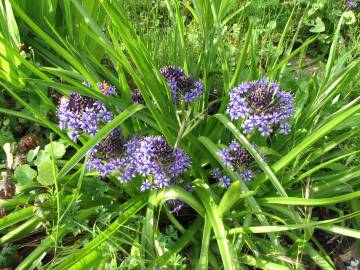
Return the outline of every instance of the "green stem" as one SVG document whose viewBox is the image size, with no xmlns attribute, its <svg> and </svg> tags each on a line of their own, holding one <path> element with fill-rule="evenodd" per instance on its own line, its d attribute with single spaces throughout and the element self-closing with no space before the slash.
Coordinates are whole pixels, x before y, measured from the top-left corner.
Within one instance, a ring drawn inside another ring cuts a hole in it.
<svg viewBox="0 0 360 270">
<path fill-rule="evenodd" d="M 238 268 L 233 264 L 232 253 L 229 244 L 226 237 L 226 231 L 223 223 L 217 206 L 209 191 L 210 187 L 198 179 L 196 182 L 197 186 L 195 189 L 201 198 L 211 223 L 212 228 L 213 228 L 218 245 L 222 259 L 223 264 L 225 270 L 233 270 Z"/>
<path fill-rule="evenodd" d="M 154 258 L 154 225 L 155 227 L 154 220 L 154 211 L 156 203 L 156 197 L 157 191 L 155 190 L 151 190 L 149 196 L 148 201 L 148 205 L 145 218 L 142 232 L 142 236 L 141 243 L 143 247 L 143 251 L 147 250 L 148 251 L 152 258 L 150 259 Z M 142 254 L 143 258 L 145 258 L 145 254 Z"/>
<path fill-rule="evenodd" d="M 205 216 L 205 221 L 203 229 L 203 234 L 201 248 L 198 265 L 197 265 L 196 269 L 199 270 L 203 270 L 208 269 L 208 261 L 209 247 L 211 232 L 211 224 L 210 219 L 208 215 Z"/>
</svg>

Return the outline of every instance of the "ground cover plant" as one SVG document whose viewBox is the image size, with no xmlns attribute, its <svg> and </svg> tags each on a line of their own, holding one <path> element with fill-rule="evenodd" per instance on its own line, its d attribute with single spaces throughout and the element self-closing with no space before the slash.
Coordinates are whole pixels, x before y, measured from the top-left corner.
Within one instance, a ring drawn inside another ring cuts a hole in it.
<svg viewBox="0 0 360 270">
<path fill-rule="evenodd" d="M 340 1 L 180 0 L 102 0 L 96 1 L 74 0 L 0 0 L 0 172 L 0 269 L 344 269 L 353 270 L 358 268 L 360 230 L 360 154 L 360 86 L 359 1 Z"/>
</svg>

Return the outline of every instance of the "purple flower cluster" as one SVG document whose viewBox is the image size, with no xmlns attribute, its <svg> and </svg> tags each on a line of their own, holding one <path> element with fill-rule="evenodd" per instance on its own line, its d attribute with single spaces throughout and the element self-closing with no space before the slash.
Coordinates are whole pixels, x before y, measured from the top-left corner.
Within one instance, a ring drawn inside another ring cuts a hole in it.
<svg viewBox="0 0 360 270">
<path fill-rule="evenodd" d="M 268 136 L 273 132 L 275 128 L 279 128 L 281 134 L 289 134 L 291 127 L 288 120 L 293 113 L 293 98 L 292 94 L 281 90 L 277 83 L 269 82 L 266 78 L 260 79 L 262 80 L 251 82 L 245 82 L 230 90 L 230 102 L 227 109 L 227 112 L 230 116 L 232 120 L 243 119 L 243 125 L 244 133 L 250 133 L 256 130 L 260 132 L 262 136 Z"/>
<path fill-rule="evenodd" d="M 234 140 L 230 143 L 228 147 L 223 148 L 218 152 L 223 161 L 225 165 L 234 170 L 240 173 L 240 176 L 246 181 L 252 180 L 254 172 L 251 168 L 251 163 L 254 161 L 251 155 L 245 148 L 241 147 L 239 143 Z M 219 179 L 221 175 L 219 170 L 215 174 L 214 172 L 215 177 Z"/>
<path fill-rule="evenodd" d="M 124 147 L 125 141 L 122 136 L 120 129 L 114 129 L 107 137 L 98 144 L 91 149 L 89 153 L 89 157 L 87 165 L 87 168 L 89 171 L 94 170 L 99 172 L 100 176 L 104 177 L 107 175 L 111 175 L 113 170 L 117 170 L 121 166 L 124 153 Z"/>
<path fill-rule="evenodd" d="M 358 1 L 356 0 L 346 0 L 345 3 L 346 7 L 350 9 L 356 9 L 358 6 Z"/>
<path fill-rule="evenodd" d="M 125 144 L 126 150 L 126 159 L 125 164 L 127 168 L 121 178 L 128 179 L 135 176 L 137 173 L 147 179 L 141 186 L 141 191 L 145 190 L 162 188 L 174 184 L 177 177 L 188 169 L 192 163 L 189 158 L 180 148 L 173 149 L 162 136 L 148 136 L 144 137 L 136 137 Z M 128 169 L 130 173 L 127 173 Z"/>
<path fill-rule="evenodd" d="M 141 191 L 152 189 L 160 189 L 175 183 L 178 176 L 184 172 L 191 166 L 191 162 L 181 149 L 174 149 L 170 147 L 164 138 L 160 136 L 155 136 L 135 137 L 126 142 L 121 136 L 120 131 L 116 129 L 103 141 L 92 149 L 90 153 L 90 157 L 88 163 L 88 170 L 94 170 L 99 172 L 101 176 L 111 175 L 116 171 L 120 173 L 119 180 L 125 183 L 130 181 L 139 175 L 146 179 L 142 184 Z"/>
<path fill-rule="evenodd" d="M 107 109 L 103 103 L 91 97 L 83 96 L 76 93 L 71 93 L 69 97 L 61 97 L 58 109 L 58 113 L 60 129 L 67 129 L 70 137 L 75 143 L 82 134 L 88 134 L 93 137 L 102 125 L 113 119 L 113 114 Z M 98 86 L 105 95 L 115 95 L 115 88 L 104 82 L 102 83 L 98 83 Z M 84 82 L 84 86 L 90 87 L 89 83 Z"/>
<path fill-rule="evenodd" d="M 195 100 L 200 98 L 203 93 L 204 93 L 204 89 L 203 84 L 199 81 L 195 80 L 190 76 L 186 76 L 183 69 L 173 66 L 165 66 L 160 69 L 160 73 L 164 76 L 170 88 L 172 97 L 175 104 L 178 104 L 182 100 L 188 103 L 190 103 Z"/>
<path fill-rule="evenodd" d="M 229 187 L 231 183 L 230 178 L 225 175 L 223 175 L 220 169 L 221 168 L 215 168 L 213 172 L 214 177 L 220 182 L 221 186 L 225 187 L 223 188 L 227 188 Z"/>
</svg>

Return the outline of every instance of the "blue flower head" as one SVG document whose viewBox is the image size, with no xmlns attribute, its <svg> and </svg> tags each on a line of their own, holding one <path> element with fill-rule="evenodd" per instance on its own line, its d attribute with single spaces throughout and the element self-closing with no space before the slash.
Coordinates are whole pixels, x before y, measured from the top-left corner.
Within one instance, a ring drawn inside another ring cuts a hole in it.
<svg viewBox="0 0 360 270">
<path fill-rule="evenodd" d="M 77 93 L 72 93 L 68 96 L 63 96 L 60 100 L 58 108 L 59 127 L 68 131 L 71 139 L 75 142 L 83 134 L 87 134 L 91 136 L 94 136 L 101 126 L 113 119 L 113 114 L 107 109 L 103 103 L 91 97 L 81 95 Z M 104 82 L 98 84 L 101 91 L 106 95 L 115 95 L 115 88 Z M 83 83 L 86 87 L 90 87 L 88 82 Z"/>
<path fill-rule="evenodd" d="M 278 84 L 270 82 L 265 78 L 261 79 L 262 80 L 251 82 L 245 82 L 230 90 L 230 102 L 226 111 L 230 116 L 232 120 L 242 119 L 243 121 L 242 127 L 245 133 L 251 133 L 258 129 L 262 136 L 270 136 L 277 128 L 281 134 L 288 134 L 292 128 L 288 122 L 293 113 L 293 98 L 292 94 L 281 90 Z"/>
<path fill-rule="evenodd" d="M 195 80 L 190 76 L 185 75 L 183 69 L 173 66 L 165 66 L 160 69 L 160 73 L 163 75 L 167 82 L 170 89 L 174 104 L 178 104 L 182 100 L 186 102 L 186 103 L 190 103 L 195 100 L 200 98 L 204 92 L 204 88 L 202 82 Z"/>
</svg>

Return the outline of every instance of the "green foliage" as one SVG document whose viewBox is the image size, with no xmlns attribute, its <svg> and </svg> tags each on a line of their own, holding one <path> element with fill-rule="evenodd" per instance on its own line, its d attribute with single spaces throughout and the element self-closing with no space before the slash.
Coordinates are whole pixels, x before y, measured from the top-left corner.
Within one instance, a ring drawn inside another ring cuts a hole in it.
<svg viewBox="0 0 360 270">
<path fill-rule="evenodd" d="M 359 9 L 348 10 L 342 1 L 318 0 L 314 1 L 206 0 L 111 1 L 63 0 L 12 1 L 0 0 L 0 146 L 5 145 L 12 166 L 6 166 L 6 153 L 0 152 L 0 169 L 13 176 L 17 190 L 16 195 L 8 200 L 0 200 L 0 210 L 5 209 L 7 216 L 0 219 L 0 266 L 21 269 L 253 269 L 309 269 L 318 266 L 323 269 L 335 269 L 332 257 L 348 248 L 343 244 L 335 252 L 326 239 L 329 235 L 346 239 L 359 238 L 359 194 L 360 108 L 359 102 L 360 46 Z M 193 187 L 192 193 L 176 185 L 160 191 L 139 192 L 138 181 L 122 184 L 115 176 L 100 178 L 97 173 L 87 171 L 88 152 L 116 128 L 121 128 L 124 136 L 156 134 L 164 136 L 170 144 L 183 149 L 192 161 L 192 168 L 181 178 Z M 265 75 L 295 95 L 295 111 L 292 121 L 292 132 L 286 136 L 278 134 L 265 138 L 258 133 L 244 136 L 240 121 L 231 121 L 226 113 L 230 89 L 243 81 L 257 80 Z M 59 97 L 73 92 L 103 101 L 115 117 L 92 137 L 82 136 L 76 144 L 59 128 L 56 113 Z M 173 105 L 169 89 L 158 70 L 163 65 L 177 65 L 204 84 L 204 96 L 188 110 Z M 249 151 L 260 171 L 252 182 L 246 183 L 240 175 L 226 167 L 219 155 L 219 149 L 234 139 Z M 117 96 L 105 96 L 96 88 L 90 89 L 80 84 L 86 80 L 93 85 L 104 79 L 116 87 Z M 211 174 L 216 167 L 222 168 L 232 181 L 228 189 L 221 188 Z M 145 100 L 145 105 L 134 105 L 131 99 L 134 83 Z M 169 199 L 184 201 L 186 205 L 177 216 L 170 209 Z M 19 244 L 35 246 L 23 251 L 21 261 L 13 260 Z M 40 135 L 38 140 L 28 141 L 37 131 Z M 266 154 L 266 163 L 261 155 Z"/>
<path fill-rule="evenodd" d="M 7 244 L 3 246 L 2 247 L 0 253 L 0 267 L 5 268 L 13 267 L 15 266 L 17 261 L 16 254 L 17 246 Z"/>
<path fill-rule="evenodd" d="M 50 159 L 48 160 L 44 160 L 41 162 L 39 164 L 37 168 L 38 168 L 38 172 L 37 181 L 41 184 L 46 186 L 49 185 L 53 185 L 55 182 L 55 178 L 58 170 L 57 167 L 54 166 L 52 161 Z"/>
<path fill-rule="evenodd" d="M 15 169 L 14 176 L 15 179 L 20 185 L 31 184 L 37 175 L 37 172 L 33 169 L 27 164 L 24 164 Z"/>
</svg>

